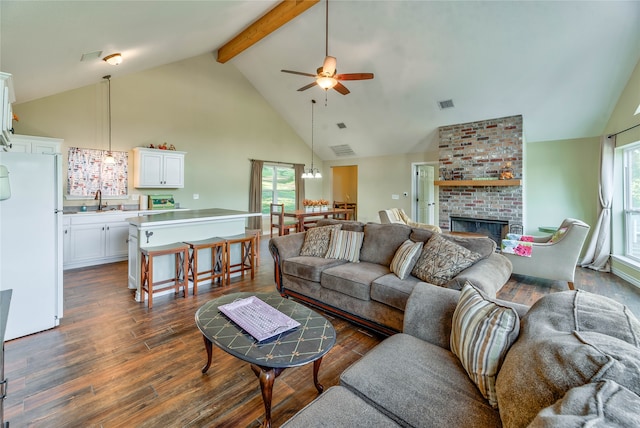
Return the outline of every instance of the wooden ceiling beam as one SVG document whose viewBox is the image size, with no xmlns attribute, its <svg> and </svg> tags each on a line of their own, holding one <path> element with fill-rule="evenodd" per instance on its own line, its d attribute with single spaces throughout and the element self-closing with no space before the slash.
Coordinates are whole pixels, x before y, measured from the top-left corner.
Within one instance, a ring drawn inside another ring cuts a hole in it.
<svg viewBox="0 0 640 428">
<path fill-rule="evenodd" d="M 231 40 L 218 49 L 217 62 L 224 63 L 231 59 L 296 17 L 320 1 L 321 0 L 284 0 L 257 20 Z"/>
</svg>

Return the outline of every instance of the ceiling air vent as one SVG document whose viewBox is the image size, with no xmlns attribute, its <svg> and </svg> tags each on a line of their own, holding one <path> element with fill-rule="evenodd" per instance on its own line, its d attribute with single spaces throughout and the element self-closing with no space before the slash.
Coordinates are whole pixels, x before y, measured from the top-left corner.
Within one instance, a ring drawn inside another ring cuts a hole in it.
<svg viewBox="0 0 640 428">
<path fill-rule="evenodd" d="M 351 148 L 349 145 L 338 145 L 334 146 L 330 146 L 330 147 L 333 151 L 336 156 L 344 156 L 355 155 L 355 153 Z"/>
<path fill-rule="evenodd" d="M 95 52 L 91 52 L 82 54 L 80 61 L 83 62 L 89 61 L 97 59 L 102 55 L 102 51 L 93 51 Z"/>
<path fill-rule="evenodd" d="M 337 127 L 340 129 L 345 129 L 346 127 L 346 125 L 342 122 L 338 123 L 337 122 Z"/>
<path fill-rule="evenodd" d="M 448 100 L 438 101 L 438 105 L 441 110 L 444 109 L 453 108 L 454 106 L 453 100 L 451 99 Z"/>
</svg>

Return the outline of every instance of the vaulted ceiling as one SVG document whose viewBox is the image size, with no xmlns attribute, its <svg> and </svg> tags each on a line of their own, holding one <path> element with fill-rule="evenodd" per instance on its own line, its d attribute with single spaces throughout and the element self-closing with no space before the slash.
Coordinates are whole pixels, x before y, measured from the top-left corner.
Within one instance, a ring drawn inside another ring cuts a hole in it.
<svg viewBox="0 0 640 428">
<path fill-rule="evenodd" d="M 420 152 L 434 150 L 434 136 L 439 126 L 520 114 L 524 117 L 525 137 L 530 142 L 600 136 L 619 96 L 640 58 L 640 1 L 360 1 L 332 0 L 329 4 L 329 55 L 336 56 L 338 73 L 374 72 L 374 80 L 343 82 L 352 92 L 347 96 L 315 87 L 299 93 L 297 89 L 313 81 L 308 77 L 282 73 L 281 68 L 314 73 L 325 57 L 325 4 L 323 0 L 227 62 L 224 66 L 235 66 L 309 145 L 311 141 L 310 99 L 316 99 L 314 141 L 316 152 L 323 159 L 337 158 L 330 146 L 348 144 L 358 157 Z M 0 70 L 12 73 L 18 103 L 101 82 L 104 73 L 118 77 L 209 52 L 215 54 L 216 50 L 280 2 L 271 0 L 147 1 L 0 1 Z M 122 52 L 126 62 L 111 68 L 98 58 L 80 62 L 82 54 Z M 438 101 L 453 100 L 453 109 L 439 109 Z"/>
</svg>

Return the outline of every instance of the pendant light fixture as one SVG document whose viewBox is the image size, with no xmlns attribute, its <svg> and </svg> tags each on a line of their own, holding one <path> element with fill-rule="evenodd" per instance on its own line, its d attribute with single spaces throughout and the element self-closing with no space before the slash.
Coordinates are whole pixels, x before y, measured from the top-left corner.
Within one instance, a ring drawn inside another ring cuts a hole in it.
<svg viewBox="0 0 640 428">
<path fill-rule="evenodd" d="M 312 178 L 323 178 L 319 170 L 319 169 L 314 168 L 314 125 L 314 106 L 316 101 L 312 99 L 311 103 L 311 166 L 308 170 L 304 170 L 303 175 L 302 173 L 301 178 L 305 179 Z"/>
<path fill-rule="evenodd" d="M 108 84 L 108 131 L 109 149 L 106 156 L 102 161 L 106 164 L 114 164 L 115 160 L 112 154 L 111 145 L 111 85 L 110 81 L 111 75 L 106 76 L 102 77 L 107 80 Z"/>
</svg>

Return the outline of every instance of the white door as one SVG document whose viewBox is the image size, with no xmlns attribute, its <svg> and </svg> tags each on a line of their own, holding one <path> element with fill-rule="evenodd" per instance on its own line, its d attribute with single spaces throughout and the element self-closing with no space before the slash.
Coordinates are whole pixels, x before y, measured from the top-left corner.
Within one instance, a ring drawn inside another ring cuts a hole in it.
<svg viewBox="0 0 640 428">
<path fill-rule="evenodd" d="M 148 153 L 144 152 L 140 154 L 140 181 L 139 185 L 142 187 L 154 186 L 161 185 L 163 181 L 163 164 L 164 158 L 161 153 Z"/>
<path fill-rule="evenodd" d="M 434 197 L 435 193 L 434 184 L 434 167 L 429 165 L 422 164 L 416 165 L 415 174 L 415 181 L 416 197 L 414 203 L 415 203 L 416 221 L 420 223 L 436 224 L 435 215 L 435 202 Z"/>
<path fill-rule="evenodd" d="M 129 223 L 124 221 L 120 222 L 106 223 L 106 257 L 117 256 L 126 256 L 128 252 Z"/>
<path fill-rule="evenodd" d="M 163 184 L 172 187 L 184 187 L 184 156 L 181 154 L 175 154 L 175 155 L 167 153 L 164 157 L 164 163 Z"/>
</svg>

